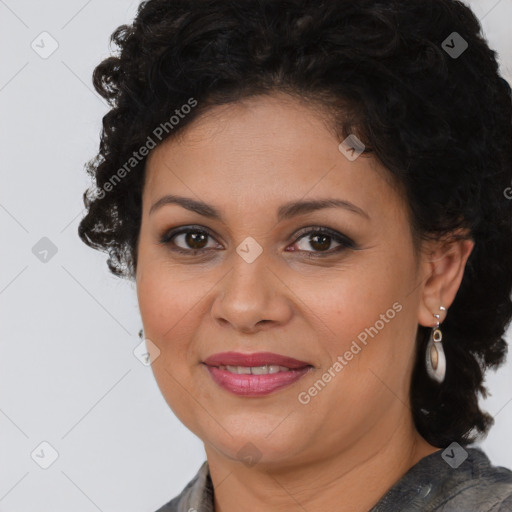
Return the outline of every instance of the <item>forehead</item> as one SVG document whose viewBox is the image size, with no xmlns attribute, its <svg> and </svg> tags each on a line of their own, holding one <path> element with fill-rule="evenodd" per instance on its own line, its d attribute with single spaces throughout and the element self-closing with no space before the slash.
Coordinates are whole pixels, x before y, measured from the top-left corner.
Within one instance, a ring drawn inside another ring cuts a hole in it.
<svg viewBox="0 0 512 512">
<path fill-rule="evenodd" d="M 386 201 L 399 200 L 385 179 L 388 172 L 373 156 L 364 154 L 351 162 L 339 149 L 339 141 L 330 125 L 325 111 L 285 95 L 278 95 L 256 97 L 240 102 L 211 108 L 174 137 L 165 141 L 151 152 L 146 164 L 145 202 L 153 202 L 165 193 L 178 193 L 220 205 L 226 205 L 238 203 L 264 205 L 275 201 L 280 203 L 304 197 L 330 197 L 349 198 L 354 203 L 359 201 L 361 208 L 374 209 Z M 146 211 L 151 205 L 145 204 Z"/>
</svg>

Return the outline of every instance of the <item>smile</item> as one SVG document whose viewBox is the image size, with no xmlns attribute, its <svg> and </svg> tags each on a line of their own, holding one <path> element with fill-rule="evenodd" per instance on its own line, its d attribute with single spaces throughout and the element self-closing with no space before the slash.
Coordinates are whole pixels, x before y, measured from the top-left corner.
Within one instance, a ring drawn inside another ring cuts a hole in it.
<svg viewBox="0 0 512 512">
<path fill-rule="evenodd" d="M 250 367 L 232 366 L 219 366 L 219 367 L 203 365 L 208 370 L 209 374 L 215 383 L 223 389 L 237 395 L 247 397 L 259 397 L 264 396 L 292 385 L 312 370 L 312 366 L 295 369 L 273 365 L 269 366 Z"/>
<path fill-rule="evenodd" d="M 239 366 L 224 365 L 220 365 L 218 368 L 222 370 L 226 370 L 231 373 L 240 374 L 264 375 L 265 374 L 274 374 L 280 372 L 285 372 L 290 371 L 290 368 L 282 366 L 274 365 L 269 365 L 249 367 Z"/>
</svg>

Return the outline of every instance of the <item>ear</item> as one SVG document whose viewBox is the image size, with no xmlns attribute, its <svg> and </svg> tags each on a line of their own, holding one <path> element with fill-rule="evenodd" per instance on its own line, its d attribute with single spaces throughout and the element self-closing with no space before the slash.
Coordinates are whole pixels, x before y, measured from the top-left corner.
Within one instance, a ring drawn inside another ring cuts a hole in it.
<svg viewBox="0 0 512 512">
<path fill-rule="evenodd" d="M 429 328 L 436 325 L 437 321 L 433 314 L 440 314 L 439 320 L 441 324 L 446 317 L 447 311 L 454 300 L 463 277 L 466 263 L 474 247 L 474 240 L 462 237 L 461 232 L 455 232 L 448 241 L 445 239 L 434 242 L 430 241 L 425 243 L 422 252 L 421 266 L 424 284 L 421 293 L 418 316 L 418 323 Z M 440 310 L 440 306 L 444 306 L 446 311 Z"/>
</svg>

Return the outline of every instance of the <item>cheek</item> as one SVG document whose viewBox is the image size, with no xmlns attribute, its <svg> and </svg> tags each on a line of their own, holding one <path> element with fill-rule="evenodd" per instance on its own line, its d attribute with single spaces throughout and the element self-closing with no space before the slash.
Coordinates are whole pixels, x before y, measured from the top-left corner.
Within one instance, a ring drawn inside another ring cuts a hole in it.
<svg viewBox="0 0 512 512">
<path fill-rule="evenodd" d="M 331 273 L 329 279 L 307 280 L 302 279 L 295 282 L 294 290 L 307 306 L 304 311 L 312 325 L 314 340 L 320 350 L 319 357 L 322 366 L 315 379 L 321 378 L 329 368 L 336 376 L 327 387 L 329 398 L 341 405 L 359 407 L 363 399 L 369 403 L 374 395 L 382 399 L 380 390 L 386 389 L 379 378 L 398 393 L 407 391 L 408 375 L 414 359 L 414 335 L 416 326 L 417 296 L 411 293 L 415 277 L 413 261 L 381 249 L 360 259 L 357 265 L 348 266 L 336 274 Z M 337 360 L 339 365 L 332 368 Z M 348 410 L 342 406 L 340 410 Z"/>
<path fill-rule="evenodd" d="M 138 265 L 136 282 L 138 302 L 146 337 L 155 341 L 162 352 L 175 349 L 183 338 L 177 334 L 189 318 L 187 320 L 187 314 L 198 300 L 195 283 L 190 282 L 179 268 L 170 265 L 161 248 L 155 246 L 150 237 L 149 231 L 143 225 L 138 253 Z M 173 343 L 168 342 L 175 339 Z"/>
<path fill-rule="evenodd" d="M 400 313 L 396 311 L 402 306 L 407 293 L 406 281 L 410 279 L 405 261 L 401 266 L 397 261 L 395 269 L 386 265 L 385 259 L 375 255 L 362 258 L 356 265 L 346 267 L 336 273 L 331 271 L 325 278 L 320 277 L 313 279 L 294 279 L 294 292 L 307 306 L 303 313 L 316 323 L 315 330 L 325 336 L 322 340 L 330 340 L 329 353 L 340 351 L 361 333 L 378 322 L 377 329 L 383 332 L 392 325 L 400 322 Z M 384 314 L 384 320 L 379 316 Z"/>
<path fill-rule="evenodd" d="M 176 415 L 191 431 L 195 432 L 197 410 L 189 405 L 200 394 L 200 390 L 195 388 L 194 365 L 197 365 L 197 354 L 193 353 L 194 348 L 192 341 L 195 330 L 194 319 L 200 306 L 200 297 L 192 283 L 181 282 L 172 277 L 176 275 L 157 263 L 145 268 L 137 283 L 137 293 L 145 336 L 158 346 L 160 353 L 151 366 L 157 384 L 169 407 Z"/>
<path fill-rule="evenodd" d="M 158 265 L 151 265 L 149 269 L 144 271 L 143 276 L 137 281 L 137 293 L 141 315 L 145 328 L 145 336 L 157 341 L 161 350 L 175 350 L 181 345 L 185 344 L 187 340 L 183 335 L 183 330 L 193 317 L 190 313 L 201 298 L 192 283 L 184 282 L 175 279 L 169 269 L 165 269 Z"/>
</svg>

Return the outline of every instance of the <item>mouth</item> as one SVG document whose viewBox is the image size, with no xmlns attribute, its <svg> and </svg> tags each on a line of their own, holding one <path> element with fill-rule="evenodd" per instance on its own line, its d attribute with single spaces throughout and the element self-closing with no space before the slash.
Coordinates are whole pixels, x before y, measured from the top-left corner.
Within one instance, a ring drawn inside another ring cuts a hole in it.
<svg viewBox="0 0 512 512">
<path fill-rule="evenodd" d="M 225 390 L 240 396 L 263 396 L 288 386 L 294 383 L 312 370 L 314 366 L 309 363 L 286 356 L 267 352 L 263 353 L 247 354 L 232 352 L 226 352 L 213 355 L 206 359 L 203 363 L 215 383 Z"/>
<path fill-rule="evenodd" d="M 272 368 L 271 373 L 277 373 L 276 368 L 282 368 L 282 371 L 301 369 L 312 365 L 310 363 L 286 356 L 269 352 L 263 352 L 248 354 L 237 352 L 225 352 L 215 354 L 207 358 L 204 362 L 207 366 L 220 367 L 224 367 L 225 370 L 228 367 L 235 368 L 256 369 L 265 367 Z"/>
<path fill-rule="evenodd" d="M 212 367 L 227 371 L 231 373 L 242 375 L 260 375 L 273 374 L 281 372 L 285 372 L 294 371 L 289 368 L 284 366 L 274 365 L 268 365 L 247 367 L 243 366 L 223 365 L 215 366 Z"/>
</svg>

